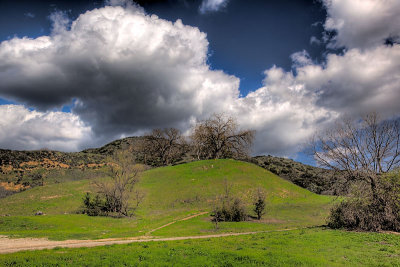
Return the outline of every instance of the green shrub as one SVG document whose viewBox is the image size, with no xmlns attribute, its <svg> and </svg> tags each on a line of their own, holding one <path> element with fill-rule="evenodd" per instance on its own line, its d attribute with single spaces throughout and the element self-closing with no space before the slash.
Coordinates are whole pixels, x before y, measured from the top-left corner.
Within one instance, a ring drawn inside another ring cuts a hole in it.
<svg viewBox="0 0 400 267">
<path fill-rule="evenodd" d="M 253 198 L 253 210 L 256 214 L 257 215 L 257 219 L 260 220 L 265 213 L 266 201 L 266 194 L 264 189 L 260 187 L 259 187 L 255 190 Z"/>
<path fill-rule="evenodd" d="M 104 216 L 108 214 L 107 203 L 99 194 L 96 194 L 93 198 L 91 194 L 87 192 L 84 197 L 83 200 L 84 207 L 82 211 L 83 214 L 86 214 L 90 216 Z"/>
<path fill-rule="evenodd" d="M 232 198 L 230 199 L 226 199 L 220 200 L 219 199 L 217 204 L 214 208 L 211 215 L 212 217 L 212 221 L 216 223 L 223 221 L 226 222 L 238 222 L 247 220 L 248 216 L 245 206 L 243 204 L 242 200 L 239 198 Z"/>
</svg>

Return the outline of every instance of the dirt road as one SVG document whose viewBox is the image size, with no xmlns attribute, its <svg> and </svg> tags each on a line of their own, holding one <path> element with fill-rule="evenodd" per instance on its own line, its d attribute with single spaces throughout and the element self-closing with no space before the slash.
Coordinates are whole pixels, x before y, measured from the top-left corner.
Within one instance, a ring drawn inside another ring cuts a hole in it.
<svg viewBox="0 0 400 267">
<path fill-rule="evenodd" d="M 174 237 L 164 238 L 151 238 L 147 236 L 144 236 L 132 238 L 119 238 L 111 239 L 89 240 L 75 240 L 55 241 L 51 241 L 43 238 L 39 239 L 27 238 L 16 239 L 12 239 L 5 237 L 0 237 L 0 254 L 10 253 L 19 251 L 28 250 L 32 250 L 51 249 L 57 247 L 75 248 L 82 247 L 91 247 L 108 245 L 117 244 L 123 244 L 137 242 L 165 241 L 183 240 L 192 239 L 203 239 L 230 236 L 248 235 L 250 234 L 261 233 L 259 232 L 246 232 L 244 233 L 232 233 L 197 236 Z"/>
<path fill-rule="evenodd" d="M 230 236 L 246 235 L 267 232 L 272 232 L 270 231 L 254 232 L 232 233 L 216 234 L 210 235 L 177 237 L 157 238 L 150 236 L 150 234 L 157 230 L 161 229 L 179 221 L 183 221 L 206 214 L 208 212 L 204 212 L 186 217 L 182 219 L 175 220 L 167 224 L 163 225 L 148 232 L 143 236 L 127 238 L 113 238 L 93 240 L 76 240 L 54 241 L 43 238 L 24 238 L 12 239 L 5 236 L 0 236 L 0 254 L 11 253 L 26 250 L 32 250 L 51 249 L 57 247 L 73 248 L 102 246 L 116 244 L 123 244 L 137 242 L 166 241 L 194 239 L 202 239 L 223 237 Z M 281 230 L 275 230 L 278 231 L 285 231 L 296 230 L 294 229 L 285 229 Z"/>
</svg>

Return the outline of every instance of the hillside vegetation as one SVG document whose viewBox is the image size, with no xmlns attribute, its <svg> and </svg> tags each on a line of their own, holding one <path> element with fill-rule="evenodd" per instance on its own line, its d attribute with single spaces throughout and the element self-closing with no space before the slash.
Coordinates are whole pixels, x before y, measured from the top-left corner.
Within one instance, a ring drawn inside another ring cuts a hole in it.
<svg viewBox="0 0 400 267">
<path fill-rule="evenodd" d="M 0 198 L 18 192 L 40 185 L 69 180 L 77 180 L 100 176 L 99 171 L 107 162 L 107 158 L 117 152 L 131 147 L 135 148 L 144 137 L 127 137 L 109 143 L 102 147 L 83 150 L 82 152 L 67 153 L 63 152 L 42 150 L 38 151 L 24 151 L 0 150 Z M 341 184 L 342 182 L 340 175 L 332 171 L 303 164 L 289 159 L 270 156 L 258 156 L 249 159 L 249 161 L 262 167 L 281 177 L 286 179 L 299 186 L 318 194 L 335 195 L 340 195 L 346 193 Z M 144 163 L 143 158 L 134 148 L 131 152 L 138 163 Z M 180 163 L 190 162 L 195 159 L 188 154 Z"/>
<path fill-rule="evenodd" d="M 208 160 L 148 170 L 143 173 L 137 186 L 146 194 L 144 200 L 136 212 L 135 217 L 118 219 L 97 217 L 75 214 L 81 207 L 84 193 L 93 190 L 92 182 L 96 179 L 105 179 L 105 177 L 94 178 L 50 184 L 33 188 L 24 192 L 0 199 L 0 214 L 11 216 L 0 217 L 0 234 L 19 236 L 46 236 L 54 239 L 114 237 L 143 235 L 150 230 L 171 222 L 177 222 L 169 226 L 153 232 L 152 235 L 161 236 L 172 236 L 214 233 L 215 229 L 210 220 L 210 214 L 205 214 L 186 221 L 177 221 L 190 215 L 210 211 L 216 196 L 222 194 L 226 183 L 230 183 L 232 187 L 232 193 L 243 198 L 249 209 L 252 190 L 259 186 L 263 187 L 267 194 L 267 213 L 262 221 L 249 221 L 238 223 L 223 223 L 219 232 L 235 232 L 323 225 L 333 199 L 327 196 L 320 196 L 299 187 L 253 164 L 231 160 Z M 47 215 L 41 216 L 32 216 L 39 210 Z"/>
<path fill-rule="evenodd" d="M 293 183 L 308 190 L 318 194 L 331 195 L 343 195 L 347 193 L 347 188 L 343 187 L 344 180 L 343 175 L 332 170 L 325 169 L 303 164 L 287 158 L 276 157 L 268 155 L 269 156 L 257 156 L 252 158 L 250 161 Z"/>
</svg>

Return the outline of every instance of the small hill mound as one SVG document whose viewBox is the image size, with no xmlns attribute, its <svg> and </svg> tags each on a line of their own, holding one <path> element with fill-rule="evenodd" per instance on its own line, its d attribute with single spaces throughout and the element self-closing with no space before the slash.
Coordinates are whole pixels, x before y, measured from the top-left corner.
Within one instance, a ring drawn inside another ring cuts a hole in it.
<svg viewBox="0 0 400 267">
<path fill-rule="evenodd" d="M 249 202 L 251 201 L 252 190 L 258 187 L 266 189 L 267 199 L 270 203 L 296 202 L 308 199 L 318 199 L 322 197 L 295 185 L 275 175 L 270 172 L 250 163 L 226 159 L 221 160 L 211 160 L 199 161 L 175 166 L 158 168 L 147 171 L 143 175 L 140 185 L 147 193 L 147 205 L 154 207 L 173 208 L 190 206 L 192 207 L 205 208 L 209 202 L 213 200 L 215 196 L 223 194 L 227 182 L 232 188 L 232 194 L 236 195 Z"/>
<path fill-rule="evenodd" d="M 171 210 L 180 211 L 197 209 L 201 210 L 210 208 L 211 202 L 219 195 L 223 194 L 227 184 L 232 187 L 231 194 L 242 198 L 245 202 L 250 203 L 253 190 L 258 187 L 265 188 L 268 202 L 276 204 L 282 203 L 319 202 L 327 197 L 317 195 L 293 184 L 253 164 L 234 160 L 224 159 L 222 160 L 208 160 L 152 169 L 142 173 L 138 187 L 147 195 L 138 212 L 147 214 L 170 212 Z M 94 190 L 90 183 L 97 179 L 104 179 L 104 177 L 84 179 L 77 181 L 63 182 L 40 186 L 0 200 L 0 214 L 31 215 L 37 210 L 41 210 L 47 214 L 57 214 L 70 213 L 78 210 L 82 202 L 82 198 L 85 192 Z M 83 177 L 86 172 L 82 172 Z"/>
</svg>

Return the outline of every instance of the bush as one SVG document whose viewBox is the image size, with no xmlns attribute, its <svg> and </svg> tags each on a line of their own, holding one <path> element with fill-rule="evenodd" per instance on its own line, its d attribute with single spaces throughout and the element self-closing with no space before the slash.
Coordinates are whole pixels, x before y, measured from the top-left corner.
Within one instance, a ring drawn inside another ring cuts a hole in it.
<svg viewBox="0 0 400 267">
<path fill-rule="evenodd" d="M 4 187 L 0 186 L 0 199 L 3 198 L 4 198 L 13 194 L 17 192 L 15 192 L 10 190 L 5 189 Z"/>
<path fill-rule="evenodd" d="M 257 219 L 260 220 L 265 213 L 266 201 L 266 194 L 264 189 L 260 187 L 258 187 L 255 191 L 253 198 L 253 205 L 254 205 L 253 209 L 257 216 Z"/>
<path fill-rule="evenodd" d="M 83 201 L 84 207 L 82 211 L 83 214 L 86 214 L 90 216 L 104 216 L 108 214 L 106 201 L 104 199 L 103 200 L 99 194 L 96 194 L 93 198 L 90 193 L 87 192 L 84 197 Z"/>
<path fill-rule="evenodd" d="M 234 198 L 230 199 L 227 199 L 217 200 L 217 205 L 215 206 L 211 215 L 213 217 L 212 220 L 213 222 L 217 223 L 222 221 L 227 222 L 238 222 L 247 220 L 248 215 L 244 206 L 241 199 L 239 198 Z"/>
<path fill-rule="evenodd" d="M 135 163 L 131 155 L 128 151 L 123 151 L 115 153 L 114 157 L 109 159 L 109 175 L 111 179 L 105 181 L 95 182 L 97 190 L 97 195 L 93 198 L 87 193 L 84 199 L 85 213 L 95 216 L 100 215 L 117 215 L 118 217 L 127 216 L 132 216 L 135 210 L 143 199 L 144 195 L 138 190 L 134 188 L 134 187 L 138 181 L 138 177 L 140 169 Z M 131 198 L 135 198 L 136 202 L 136 206 L 132 206 Z"/>
<path fill-rule="evenodd" d="M 354 197 L 340 203 L 333 208 L 328 219 L 328 226 L 335 229 L 342 228 L 353 230 L 376 231 L 386 230 L 389 231 L 400 231 L 400 177 L 399 173 L 394 173 L 381 179 L 379 184 L 378 197 L 377 199 L 370 196 L 362 198 L 360 197 Z"/>
</svg>

